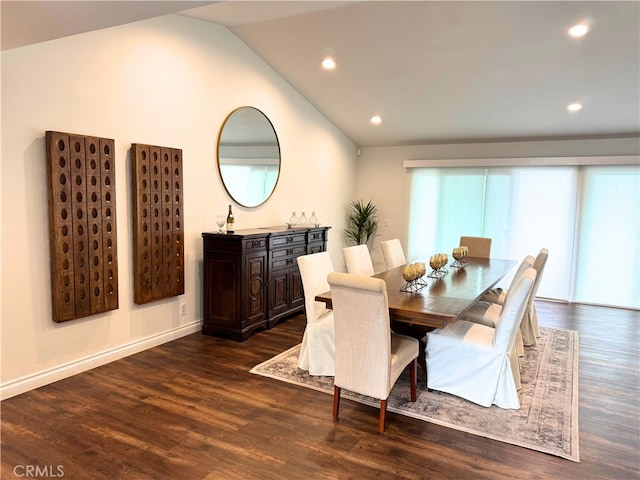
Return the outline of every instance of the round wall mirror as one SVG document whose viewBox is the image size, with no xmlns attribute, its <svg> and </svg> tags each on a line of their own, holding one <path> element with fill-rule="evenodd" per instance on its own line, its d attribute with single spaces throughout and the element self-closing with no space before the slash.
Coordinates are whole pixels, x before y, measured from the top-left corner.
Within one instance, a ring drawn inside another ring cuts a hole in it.
<svg viewBox="0 0 640 480">
<path fill-rule="evenodd" d="M 226 119 L 222 126 L 218 143 L 218 169 L 225 189 L 235 202 L 244 207 L 255 207 L 264 203 L 272 194 L 278 181 L 280 170 L 280 150 L 277 135 L 270 120 L 258 109 L 251 107 L 240 107 L 232 112 Z"/>
</svg>

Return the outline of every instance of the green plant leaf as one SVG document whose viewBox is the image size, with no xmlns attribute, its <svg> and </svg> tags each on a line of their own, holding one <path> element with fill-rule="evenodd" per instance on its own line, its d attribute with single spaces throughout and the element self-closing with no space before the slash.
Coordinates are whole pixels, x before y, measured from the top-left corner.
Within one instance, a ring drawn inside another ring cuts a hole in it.
<svg viewBox="0 0 640 480">
<path fill-rule="evenodd" d="M 369 240 L 373 238 L 377 230 L 378 226 L 376 215 L 377 209 L 371 200 L 365 204 L 363 200 L 358 200 L 350 203 L 346 218 L 346 227 L 343 232 L 347 240 L 356 244 L 366 244 Z"/>
</svg>

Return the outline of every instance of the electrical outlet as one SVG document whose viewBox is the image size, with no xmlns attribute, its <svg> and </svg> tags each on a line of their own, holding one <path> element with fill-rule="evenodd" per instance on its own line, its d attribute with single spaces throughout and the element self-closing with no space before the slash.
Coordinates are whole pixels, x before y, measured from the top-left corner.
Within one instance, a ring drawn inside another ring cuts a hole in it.
<svg viewBox="0 0 640 480">
<path fill-rule="evenodd" d="M 179 309 L 180 307 L 180 316 L 182 316 L 186 315 L 186 303 L 181 303 Z"/>
</svg>

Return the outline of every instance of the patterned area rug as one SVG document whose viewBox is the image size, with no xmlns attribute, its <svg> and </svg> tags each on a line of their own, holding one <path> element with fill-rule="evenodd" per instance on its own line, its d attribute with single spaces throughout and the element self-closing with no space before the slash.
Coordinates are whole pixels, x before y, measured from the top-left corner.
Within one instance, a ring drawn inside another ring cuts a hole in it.
<svg viewBox="0 0 640 480">
<path fill-rule="evenodd" d="M 408 400 L 408 373 L 404 373 L 394 387 L 388 400 L 388 411 L 485 437 L 579 462 L 578 417 L 578 333 L 574 331 L 541 328 L 541 334 L 536 347 L 525 347 L 525 355 L 521 360 L 521 378 L 522 388 L 519 392 L 521 410 L 507 410 L 494 406 L 486 408 L 449 394 L 425 390 L 423 373 L 419 368 L 418 399 L 414 404 Z M 300 346 L 298 345 L 254 367 L 252 373 L 324 392 L 333 395 L 333 377 L 312 376 L 296 367 Z M 380 401 L 344 390 L 343 397 L 372 406 L 378 406 Z"/>
</svg>

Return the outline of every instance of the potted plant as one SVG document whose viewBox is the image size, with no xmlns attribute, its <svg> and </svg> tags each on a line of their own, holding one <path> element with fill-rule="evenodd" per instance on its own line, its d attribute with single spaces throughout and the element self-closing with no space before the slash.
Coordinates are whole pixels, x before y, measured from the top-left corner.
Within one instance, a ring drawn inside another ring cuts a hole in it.
<svg viewBox="0 0 640 480">
<path fill-rule="evenodd" d="M 361 244 L 365 244 L 374 237 L 378 227 L 376 212 L 377 210 L 371 199 L 366 205 L 362 199 L 357 201 L 351 201 L 346 219 L 346 227 L 343 231 L 346 238 L 349 243 Z"/>
</svg>

